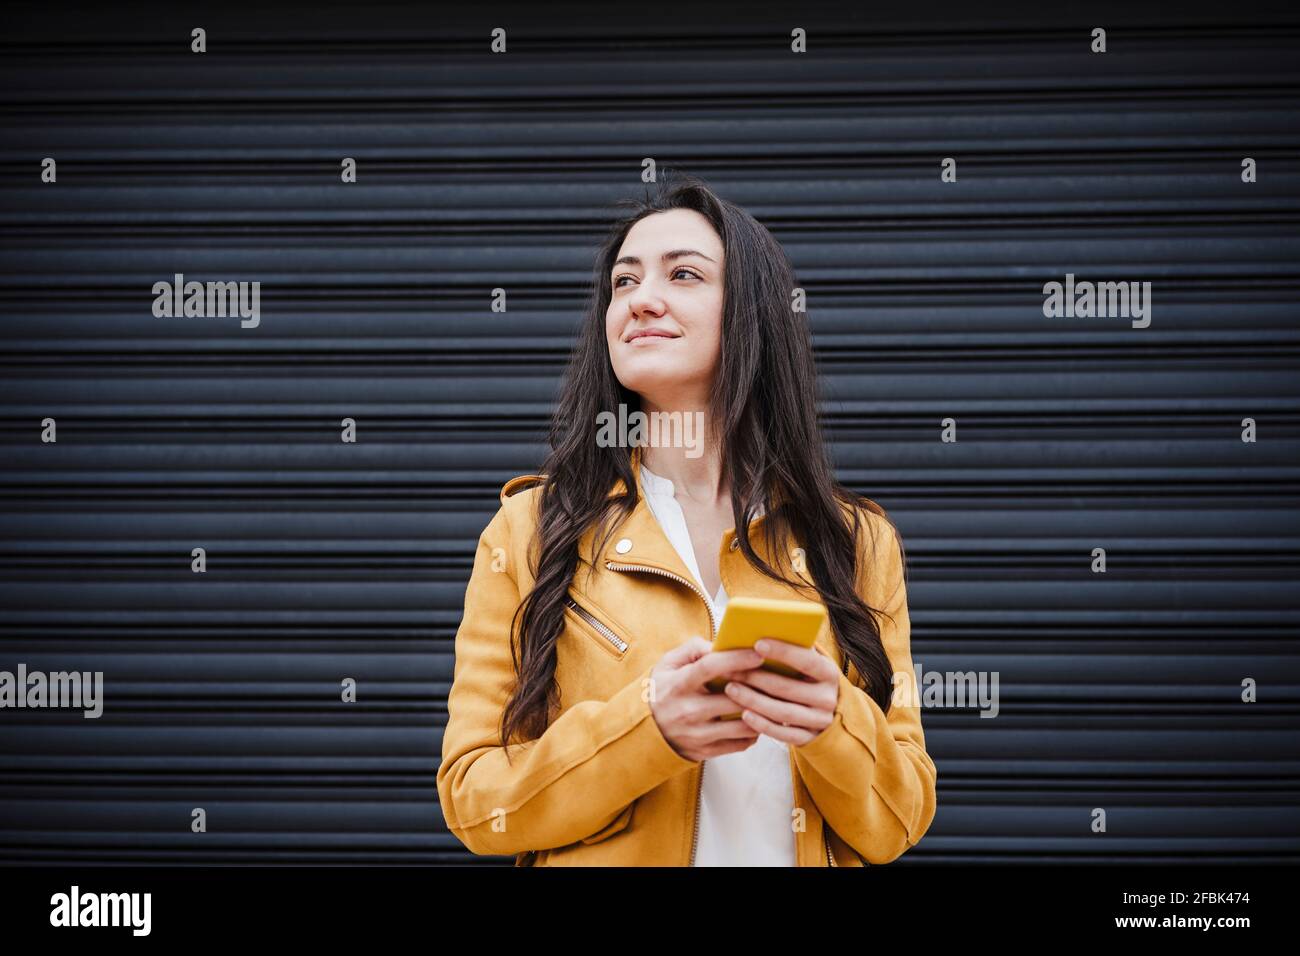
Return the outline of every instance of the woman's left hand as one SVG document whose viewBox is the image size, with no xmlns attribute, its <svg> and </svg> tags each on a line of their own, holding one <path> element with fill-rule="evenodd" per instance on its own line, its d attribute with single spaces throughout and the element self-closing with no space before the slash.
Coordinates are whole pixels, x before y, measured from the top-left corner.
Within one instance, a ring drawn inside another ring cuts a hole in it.
<svg viewBox="0 0 1300 956">
<path fill-rule="evenodd" d="M 726 685 L 725 692 L 742 707 L 742 719 L 751 727 L 777 740 L 796 746 L 809 742 L 831 723 L 838 701 L 841 672 L 830 658 L 819 651 L 778 639 L 764 638 L 755 643 L 754 648 L 766 658 L 789 666 L 805 675 L 803 679 L 790 677 L 759 668 L 744 671 Z"/>
</svg>

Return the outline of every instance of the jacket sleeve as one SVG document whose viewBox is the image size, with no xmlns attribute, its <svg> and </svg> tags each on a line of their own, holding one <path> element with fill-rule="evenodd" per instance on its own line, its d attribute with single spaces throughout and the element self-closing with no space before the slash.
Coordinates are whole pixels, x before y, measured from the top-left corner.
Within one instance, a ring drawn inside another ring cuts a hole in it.
<svg viewBox="0 0 1300 956">
<path fill-rule="evenodd" d="M 884 610 L 889 615 L 879 621 L 882 642 L 896 675 L 888 716 L 868 694 L 845 674 L 840 675 L 839 700 L 831 723 L 808 743 L 792 747 L 796 764 L 819 812 L 833 830 L 870 864 L 888 863 L 918 843 L 930 826 L 936 811 L 936 766 L 926 751 L 920 716 L 920 702 L 910 650 L 910 624 L 900 546 L 888 521 L 867 516 L 868 524 L 876 525 L 873 570 L 859 590 L 871 607 Z"/>
<path fill-rule="evenodd" d="M 563 846 L 593 836 L 614 822 L 633 800 L 696 763 L 678 754 L 664 738 L 650 710 L 650 664 L 608 700 L 584 700 L 567 707 L 536 740 L 511 743 L 509 763 L 499 737 L 500 719 L 515 680 L 510 648 L 511 620 L 522 598 L 515 563 L 525 559 L 527 545 L 512 550 L 507 503 L 481 535 L 465 599 L 464 614 L 456 636 L 454 672 L 436 782 L 441 808 L 449 830 L 473 853 L 506 855 Z"/>
</svg>

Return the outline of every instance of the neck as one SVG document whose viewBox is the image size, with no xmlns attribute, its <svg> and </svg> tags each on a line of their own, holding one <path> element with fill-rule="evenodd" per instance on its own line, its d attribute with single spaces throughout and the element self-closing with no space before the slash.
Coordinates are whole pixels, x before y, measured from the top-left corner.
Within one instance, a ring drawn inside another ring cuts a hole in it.
<svg viewBox="0 0 1300 956">
<path fill-rule="evenodd" d="M 642 409 L 648 416 L 654 413 L 679 413 L 684 433 L 687 428 L 693 447 L 642 446 L 641 461 L 652 472 L 673 482 L 677 491 L 702 504 L 716 505 L 731 495 L 722 470 L 722 462 L 717 442 L 710 440 L 694 426 L 697 421 L 707 422 L 707 408 L 694 404 L 683 404 L 665 408 L 643 397 Z M 665 428 L 660 435 L 669 434 Z"/>
</svg>

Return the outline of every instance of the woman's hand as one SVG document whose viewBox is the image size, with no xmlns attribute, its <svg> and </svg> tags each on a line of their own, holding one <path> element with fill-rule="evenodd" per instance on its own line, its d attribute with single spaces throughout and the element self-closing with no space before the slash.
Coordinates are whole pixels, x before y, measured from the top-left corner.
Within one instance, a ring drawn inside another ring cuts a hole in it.
<svg viewBox="0 0 1300 956">
<path fill-rule="evenodd" d="M 835 709 L 838 703 L 841 672 L 830 658 L 818 651 L 778 639 L 765 638 L 755 642 L 754 649 L 764 658 L 786 664 L 805 675 L 802 679 L 789 677 L 756 667 L 736 676 L 727 686 L 725 696 L 743 708 L 741 720 L 748 726 L 777 740 L 796 746 L 808 743 L 832 722 Z"/>
<path fill-rule="evenodd" d="M 711 692 L 705 685 L 709 680 L 748 672 L 762 662 L 763 655 L 749 649 L 714 652 L 709 641 L 701 637 L 695 637 L 668 651 L 651 671 L 651 712 L 665 739 L 682 757 L 697 761 L 745 750 L 757 740 L 759 731 L 739 719 L 721 720 L 722 715 L 735 713 L 737 708 L 726 694 Z"/>
</svg>

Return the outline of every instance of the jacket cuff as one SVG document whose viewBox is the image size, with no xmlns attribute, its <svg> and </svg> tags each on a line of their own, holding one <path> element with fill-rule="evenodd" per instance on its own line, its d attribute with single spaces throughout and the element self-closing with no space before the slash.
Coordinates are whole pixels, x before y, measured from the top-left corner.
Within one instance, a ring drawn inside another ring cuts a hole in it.
<svg viewBox="0 0 1300 956">
<path fill-rule="evenodd" d="M 846 734 L 867 750 L 873 760 L 876 756 L 873 742 L 877 733 L 878 721 L 885 721 L 886 717 L 877 704 L 863 690 L 852 683 L 842 672 L 839 679 L 839 694 L 832 720 L 816 737 L 804 744 L 794 746 L 795 752 L 815 763 L 834 756 L 846 742 Z"/>
<path fill-rule="evenodd" d="M 559 717 L 541 738 L 526 743 L 535 751 L 539 744 L 546 750 L 544 761 L 530 768 L 526 756 L 509 785 L 513 796 L 478 793 L 463 817 L 454 813 L 452 795 L 458 789 L 473 788 L 473 781 L 440 777 L 440 789 L 447 826 L 477 853 L 513 853 L 522 849 L 517 833 L 526 833 L 534 846 L 561 846 L 590 836 L 636 799 L 668 779 L 697 764 L 673 750 L 655 721 L 646 689 L 652 667 L 648 667 L 607 700 L 581 700 Z M 492 807 L 494 799 L 520 823 L 509 835 L 499 835 L 488 829 L 501 807 Z M 505 757 L 494 751 L 481 758 L 496 763 Z M 598 793 L 602 807 L 597 810 L 592 800 Z"/>
<path fill-rule="evenodd" d="M 792 747 L 797 761 L 807 762 L 816 774 L 806 779 L 815 800 L 827 802 L 824 814 L 847 795 L 862 791 L 864 782 L 899 823 L 907 845 L 915 846 L 919 838 L 892 792 L 875 784 L 879 766 L 877 746 L 881 733 L 891 733 L 887 716 L 865 690 L 853 684 L 846 675 L 841 674 L 839 699 L 831 723 L 809 742 Z M 848 799 L 846 805 L 856 808 L 870 802 L 863 798 Z M 833 789 L 827 791 L 820 788 L 828 785 Z"/>
</svg>

